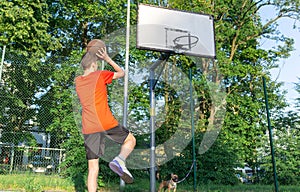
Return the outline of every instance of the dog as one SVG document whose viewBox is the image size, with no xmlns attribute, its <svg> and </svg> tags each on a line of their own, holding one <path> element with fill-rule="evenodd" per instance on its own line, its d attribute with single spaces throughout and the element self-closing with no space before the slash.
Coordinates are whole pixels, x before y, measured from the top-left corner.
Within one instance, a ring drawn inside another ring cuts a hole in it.
<svg viewBox="0 0 300 192">
<path fill-rule="evenodd" d="M 158 192 L 162 192 L 161 191 L 163 188 L 165 192 L 166 189 L 168 189 L 168 192 L 172 192 L 170 191 L 173 190 L 173 192 L 176 192 L 177 184 L 178 180 L 178 176 L 177 175 L 172 173 L 171 176 L 170 180 L 162 180 L 162 182 L 160 183 Z"/>
</svg>

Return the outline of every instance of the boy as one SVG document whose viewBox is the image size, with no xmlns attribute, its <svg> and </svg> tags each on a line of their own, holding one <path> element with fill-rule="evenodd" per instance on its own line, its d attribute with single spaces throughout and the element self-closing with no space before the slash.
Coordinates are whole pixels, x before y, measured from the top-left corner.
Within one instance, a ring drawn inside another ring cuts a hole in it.
<svg viewBox="0 0 300 192">
<path fill-rule="evenodd" d="M 81 65 L 84 71 L 83 75 L 79 76 L 75 78 L 76 90 L 78 96 L 82 107 L 82 131 L 84 138 L 84 142 L 86 153 L 86 157 L 88 161 L 88 173 L 87 184 L 89 192 L 95 192 L 97 189 L 97 180 L 99 169 L 99 164 L 98 166 L 99 158 L 104 152 L 104 142 L 105 136 L 117 143 L 121 144 L 121 149 L 119 155 L 114 158 L 109 164 L 109 167 L 123 179 L 127 183 L 133 183 L 133 178 L 131 174 L 125 166 L 125 160 L 133 150 L 136 144 L 135 137 L 124 127 L 120 125 L 113 115 L 108 105 L 107 88 L 107 84 L 110 84 L 113 80 L 124 76 L 124 72 L 107 54 L 105 46 L 103 42 L 104 47 L 100 46 L 97 52 L 90 51 L 88 49 L 81 61 Z M 97 60 L 101 59 L 105 61 L 112 66 L 115 72 L 104 70 L 98 70 Z"/>
</svg>

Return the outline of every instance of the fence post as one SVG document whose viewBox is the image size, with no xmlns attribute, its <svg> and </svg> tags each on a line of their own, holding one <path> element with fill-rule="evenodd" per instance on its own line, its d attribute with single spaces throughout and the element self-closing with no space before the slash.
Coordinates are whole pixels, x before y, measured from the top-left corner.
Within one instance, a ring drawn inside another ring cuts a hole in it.
<svg viewBox="0 0 300 192">
<path fill-rule="evenodd" d="M 278 183 L 276 169 L 275 153 L 274 151 L 273 142 L 272 129 L 271 125 L 269 109 L 268 104 L 268 96 L 266 88 L 266 81 L 264 76 L 262 77 L 263 81 L 263 86 L 265 98 L 266 111 L 267 115 L 268 128 L 269 132 L 269 136 L 271 152 L 272 159 L 273 171 L 273 175 L 275 188 L 275 192 L 278 192 Z"/>
<path fill-rule="evenodd" d="M 63 156 L 62 158 L 62 149 L 60 149 L 59 152 L 60 156 L 59 154 L 59 160 L 58 173 L 60 173 L 60 167 L 62 160 Z"/>
<path fill-rule="evenodd" d="M 10 168 L 9 173 L 11 174 L 13 169 L 14 161 L 14 144 L 12 144 L 11 151 L 10 165 Z"/>
<path fill-rule="evenodd" d="M 0 69 L 0 83 L 1 85 L 2 77 L 2 72 L 4 61 L 6 47 L 4 44 L 2 52 L 2 57 Z"/>
</svg>

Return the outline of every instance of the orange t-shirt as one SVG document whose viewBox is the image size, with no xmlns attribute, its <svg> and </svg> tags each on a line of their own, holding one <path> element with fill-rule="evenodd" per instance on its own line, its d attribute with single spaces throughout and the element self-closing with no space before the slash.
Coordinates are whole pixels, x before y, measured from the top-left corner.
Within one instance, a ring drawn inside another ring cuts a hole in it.
<svg viewBox="0 0 300 192">
<path fill-rule="evenodd" d="M 110 109 L 108 104 L 107 89 L 106 85 L 111 83 L 113 78 L 114 73 L 110 71 L 97 71 L 93 72 L 86 76 L 79 76 L 75 78 L 76 90 L 78 96 L 82 107 L 82 134 L 89 134 L 98 132 L 102 132 L 109 129 L 113 128 L 118 125 L 118 121 L 114 117 Z"/>
</svg>

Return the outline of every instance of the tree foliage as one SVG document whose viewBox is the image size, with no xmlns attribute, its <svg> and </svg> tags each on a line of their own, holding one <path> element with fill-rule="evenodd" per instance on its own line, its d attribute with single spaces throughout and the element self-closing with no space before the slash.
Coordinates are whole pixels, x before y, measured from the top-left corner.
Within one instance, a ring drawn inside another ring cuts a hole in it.
<svg viewBox="0 0 300 192">
<path fill-rule="evenodd" d="M 299 160 L 300 156 L 299 149 L 299 121 L 300 123 L 299 115 L 295 112 L 289 111 L 284 114 L 280 114 L 275 118 L 275 122 L 272 130 L 274 143 L 276 167 L 278 182 L 283 185 L 299 185 Z M 270 150 L 269 141 L 267 138 L 261 149 L 262 151 L 260 159 L 261 161 L 262 177 L 262 181 L 269 184 L 273 182 L 272 176 L 273 174 L 273 168 L 271 162 L 271 157 Z"/>
<path fill-rule="evenodd" d="M 30 54 L 31 58 L 38 59 L 45 55 L 48 52 L 52 50 L 58 49 L 60 45 L 56 38 L 52 37 L 48 32 L 49 28 L 49 19 L 51 18 L 51 14 L 48 10 L 48 4 L 44 1 L 29 1 L 16 0 L 12 1 L 1 1 L 0 6 L 1 12 L 0 23 L 0 42 L 2 46 L 6 45 L 8 48 L 12 48 L 19 51 L 21 53 L 26 55 Z"/>
<path fill-rule="evenodd" d="M 21 141 L 25 141 L 34 145 L 35 142 L 31 134 L 24 134 L 24 131 L 30 130 L 34 126 L 41 125 L 35 120 L 37 112 L 36 107 L 39 99 L 38 94 L 46 90 L 49 85 L 48 77 L 50 76 L 49 70 L 45 64 L 41 59 L 53 50 L 60 48 L 60 43 L 48 33 L 49 27 L 48 21 L 51 15 L 48 11 L 48 6 L 46 2 L 34 1 L 19 1 L 0 1 L 1 14 L 0 19 L 0 43 L 3 53 L 6 49 L 5 56 L 5 60 L 4 65 L 1 71 L 2 75 L 1 84 L 1 97 L 3 100 L 1 110 L 1 123 L 5 133 L 4 142 L 8 142 L 10 138 L 14 138 L 13 144 L 17 144 Z"/>
</svg>

